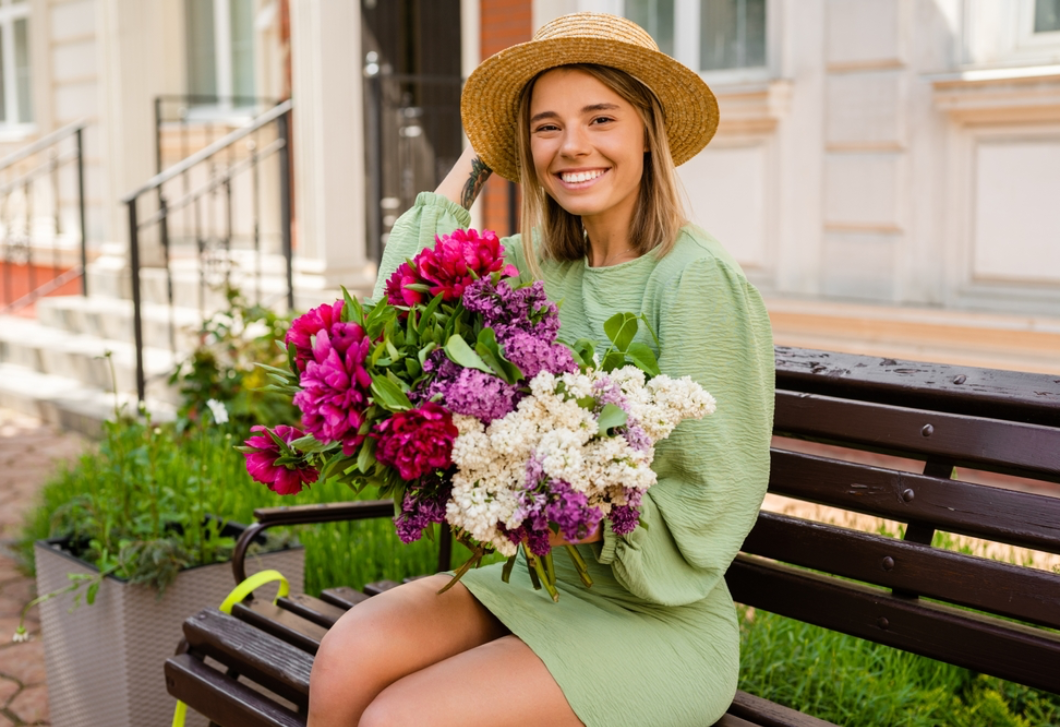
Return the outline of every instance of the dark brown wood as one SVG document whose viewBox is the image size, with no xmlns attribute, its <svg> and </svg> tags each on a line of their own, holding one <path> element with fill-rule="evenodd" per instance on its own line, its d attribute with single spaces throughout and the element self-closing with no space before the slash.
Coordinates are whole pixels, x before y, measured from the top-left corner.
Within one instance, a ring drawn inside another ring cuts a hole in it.
<svg viewBox="0 0 1060 727">
<path fill-rule="evenodd" d="M 270 508 L 261 508 L 254 511 L 255 520 L 260 523 L 270 525 L 288 525 L 333 522 L 386 517 L 394 517 L 394 504 L 392 500 L 373 500 L 329 503 L 295 506 L 286 506 Z"/>
<path fill-rule="evenodd" d="M 364 588 L 364 593 L 368 596 L 373 596 L 399 586 L 400 584 L 391 580 L 382 580 L 366 584 Z"/>
<path fill-rule="evenodd" d="M 761 512 L 755 527 L 741 549 L 745 552 L 828 573 L 956 604 L 1020 620 L 1060 629 L 1060 574 L 989 560 L 888 537 L 841 528 L 768 512 Z"/>
<path fill-rule="evenodd" d="M 729 713 L 749 721 L 762 727 L 834 727 L 833 723 L 814 717 L 742 691 L 738 689 L 732 704 L 729 709 Z"/>
<path fill-rule="evenodd" d="M 369 596 L 364 593 L 347 586 L 338 586 L 336 587 L 324 590 L 321 594 L 321 600 L 347 610 L 366 600 Z"/>
<path fill-rule="evenodd" d="M 197 655 L 210 657 L 304 709 L 308 706 L 309 679 L 313 661 L 310 654 L 281 640 L 254 626 L 214 609 L 205 609 L 185 621 L 183 628 L 189 646 Z"/>
<path fill-rule="evenodd" d="M 714 727 L 757 727 L 756 723 L 750 722 L 730 714 L 726 714 L 712 726 Z"/>
<path fill-rule="evenodd" d="M 828 458 L 773 449 L 770 492 L 905 522 L 916 521 L 933 524 L 937 529 L 1055 553 L 1060 552 L 1060 498 L 1015 491 L 840 461 Z"/>
<path fill-rule="evenodd" d="M 1060 693 L 1060 636 L 1046 631 L 921 600 L 902 599 L 880 590 L 741 555 L 729 569 L 725 578 L 736 601 L 806 622 L 1055 693 Z"/>
<path fill-rule="evenodd" d="M 232 608 L 232 615 L 240 620 L 252 625 L 302 650 L 315 655 L 327 629 L 269 602 L 260 599 L 237 604 Z"/>
<path fill-rule="evenodd" d="M 168 692 L 177 699 L 186 703 L 189 708 L 207 716 L 214 722 L 225 727 L 305 727 L 306 721 L 303 717 L 245 685 L 211 668 L 190 654 L 173 656 L 165 662 L 165 674 Z"/>
<path fill-rule="evenodd" d="M 875 401 L 892 405 L 1042 424 L 1050 427 L 1060 420 L 1060 376 L 901 360 L 824 351 L 778 346 L 775 350 L 777 388 L 864 401 Z"/>
<path fill-rule="evenodd" d="M 304 594 L 295 594 L 277 600 L 277 605 L 281 608 L 292 612 L 326 629 L 330 628 L 348 609 L 327 602 Z"/>
<path fill-rule="evenodd" d="M 1060 428 L 915 409 L 793 392 L 777 391 L 774 430 L 777 434 L 802 436 L 832 443 L 847 443 L 902 456 L 946 458 L 956 465 L 1042 478 L 1052 481 L 1060 480 Z"/>
</svg>

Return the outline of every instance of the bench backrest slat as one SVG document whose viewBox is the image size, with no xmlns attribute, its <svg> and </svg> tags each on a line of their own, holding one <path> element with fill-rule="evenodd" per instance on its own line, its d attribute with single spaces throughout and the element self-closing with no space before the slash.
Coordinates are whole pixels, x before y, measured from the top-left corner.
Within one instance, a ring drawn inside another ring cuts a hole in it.
<svg viewBox="0 0 1060 727">
<path fill-rule="evenodd" d="M 895 453 L 908 457 L 943 458 L 958 465 L 1005 472 L 1060 482 L 1060 428 L 955 414 L 943 413 L 784 391 L 777 391 L 774 433 L 808 437 Z"/>
<path fill-rule="evenodd" d="M 743 547 L 744 552 L 865 582 L 1053 628 L 1060 628 L 1060 574 L 1053 573 L 944 550 L 879 535 L 859 532 L 763 511 Z"/>
<path fill-rule="evenodd" d="M 947 531 L 1060 554 L 1060 498 L 932 477 L 782 450 L 773 448 L 770 492 L 903 522 L 917 521 Z"/>
<path fill-rule="evenodd" d="M 867 587 L 741 554 L 725 576 L 734 600 L 785 616 L 1034 687 L 1060 693 L 1060 636 L 1017 624 L 941 605 L 897 597 L 879 589 Z"/>
</svg>

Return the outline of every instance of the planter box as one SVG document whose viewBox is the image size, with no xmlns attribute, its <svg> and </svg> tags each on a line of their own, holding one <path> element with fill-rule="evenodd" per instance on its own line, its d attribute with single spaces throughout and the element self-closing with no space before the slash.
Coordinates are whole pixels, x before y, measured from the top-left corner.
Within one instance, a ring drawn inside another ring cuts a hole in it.
<svg viewBox="0 0 1060 727">
<path fill-rule="evenodd" d="M 192 568 L 181 572 L 160 601 L 154 588 L 132 584 L 110 576 L 101 585 L 93 606 L 83 604 L 71 614 L 72 594 L 47 601 L 39 606 L 43 641 L 52 727 L 169 727 L 176 701 L 167 693 L 163 665 L 183 637 L 182 624 L 187 617 L 205 607 L 218 606 L 235 585 L 229 562 Z M 64 540 L 37 541 L 35 548 L 38 593 L 43 594 L 69 586 L 68 573 L 96 573 L 98 569 L 63 550 Z M 300 546 L 247 558 L 247 575 L 266 569 L 277 569 L 289 580 L 292 594 L 304 591 L 304 549 Z M 207 720 L 189 709 L 186 727 L 206 727 Z M 268 584 L 258 591 L 258 597 L 273 599 L 278 584 Z M 237 526 L 237 532 L 224 531 L 237 537 L 244 526 Z"/>
</svg>

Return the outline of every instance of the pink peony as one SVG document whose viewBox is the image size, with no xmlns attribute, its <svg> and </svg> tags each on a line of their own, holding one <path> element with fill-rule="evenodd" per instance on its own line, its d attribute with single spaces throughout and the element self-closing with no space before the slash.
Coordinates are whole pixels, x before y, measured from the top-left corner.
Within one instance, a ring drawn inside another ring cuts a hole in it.
<svg viewBox="0 0 1060 727">
<path fill-rule="evenodd" d="M 292 322 L 285 339 L 285 343 L 294 344 L 296 349 L 295 358 L 299 371 L 305 371 L 306 364 L 312 357 L 312 345 L 313 337 L 322 330 L 330 331 L 334 324 L 340 322 L 344 303 L 341 299 L 331 304 L 322 305 L 309 311 Z"/>
<path fill-rule="evenodd" d="M 316 334 L 312 356 L 300 378 L 301 391 L 294 396 L 294 403 L 302 412 L 302 424 L 320 443 L 341 442 L 343 453 L 348 456 L 353 454 L 365 437 L 359 432 L 371 385 L 371 378 L 363 365 L 372 343 L 359 324 L 340 323 L 333 326 L 331 333 L 323 330 Z"/>
<path fill-rule="evenodd" d="M 281 456 L 280 448 L 266 432 L 265 426 L 257 425 L 252 427 L 250 431 L 262 433 L 245 440 L 245 445 L 254 451 L 244 453 L 248 472 L 254 480 L 266 485 L 271 490 L 281 495 L 297 494 L 305 486 L 318 480 L 319 473 L 315 468 L 306 465 L 296 468 L 276 464 L 276 460 Z M 288 444 L 305 435 L 300 429 L 280 424 L 272 431 L 281 439 Z"/>
<path fill-rule="evenodd" d="M 505 267 L 501 242 L 495 232 L 457 229 L 449 235 L 438 237 L 433 248 L 423 249 L 413 261 L 420 277 L 431 286 L 430 292 L 432 296 L 442 293 L 445 301 L 457 300 L 462 296 L 464 289 L 477 279 L 505 268 L 505 274 L 513 272 L 512 266 Z"/>
<path fill-rule="evenodd" d="M 412 481 L 436 469 L 444 469 L 450 466 L 452 446 L 459 432 L 452 421 L 451 413 L 434 402 L 427 402 L 419 408 L 397 413 L 377 425 L 371 436 L 379 441 L 374 455 L 382 463 L 396 468 L 403 479 Z"/>
<path fill-rule="evenodd" d="M 403 286 L 419 283 L 430 283 L 417 276 L 413 268 L 407 262 L 401 264 L 389 278 L 386 283 L 385 289 L 388 303 L 395 305 L 412 306 L 423 302 L 425 297 L 423 293 L 409 289 Z"/>
</svg>

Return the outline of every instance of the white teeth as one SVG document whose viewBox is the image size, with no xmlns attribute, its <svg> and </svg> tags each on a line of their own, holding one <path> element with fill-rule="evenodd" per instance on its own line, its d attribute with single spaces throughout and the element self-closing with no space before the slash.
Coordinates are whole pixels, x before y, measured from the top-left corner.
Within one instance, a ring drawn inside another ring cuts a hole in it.
<svg viewBox="0 0 1060 727">
<path fill-rule="evenodd" d="M 584 172 L 564 173 L 561 176 L 563 181 L 567 183 L 578 183 L 592 180 L 600 176 L 604 173 L 604 169 Z"/>
</svg>

